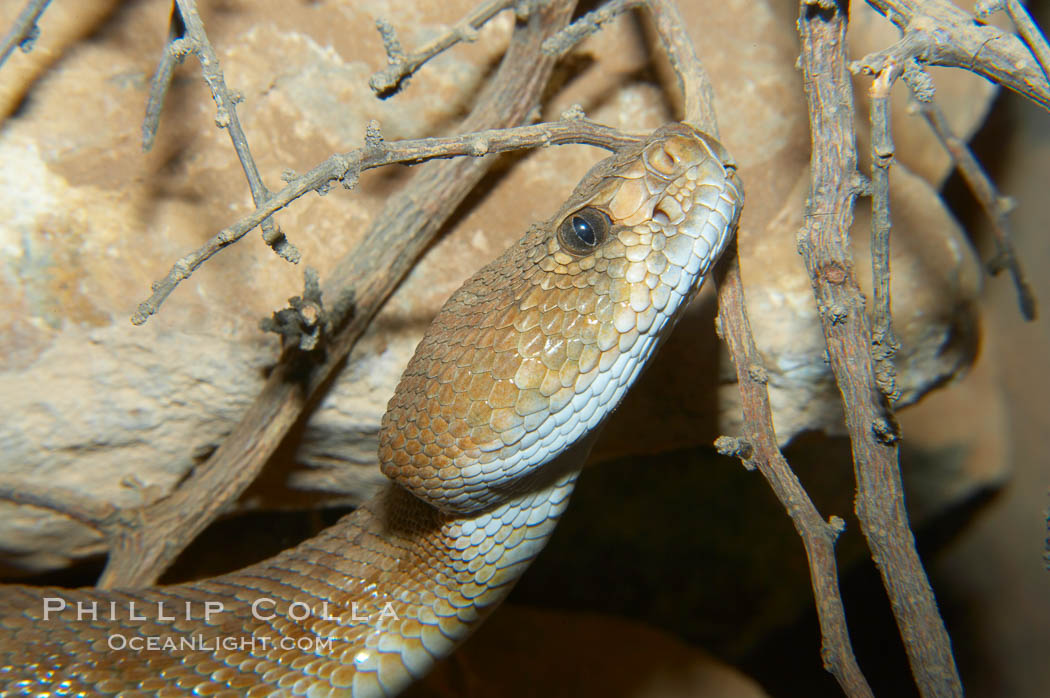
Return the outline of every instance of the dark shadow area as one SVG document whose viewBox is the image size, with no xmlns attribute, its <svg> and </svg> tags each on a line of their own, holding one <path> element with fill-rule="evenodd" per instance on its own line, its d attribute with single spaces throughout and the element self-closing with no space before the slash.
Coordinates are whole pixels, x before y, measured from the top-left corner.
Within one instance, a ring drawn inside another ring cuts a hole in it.
<svg viewBox="0 0 1050 698">
<path fill-rule="evenodd" d="M 759 474 L 745 471 L 737 462 L 701 448 L 602 464 L 585 471 L 571 505 L 548 546 L 510 596 L 515 603 L 578 611 L 593 611 L 631 618 L 672 633 L 743 669 L 774 696 L 840 696 L 836 680 L 821 666 L 820 637 L 803 547 L 787 516 Z M 877 695 L 916 696 L 903 647 L 879 576 L 852 513 L 853 479 L 848 440 L 806 433 L 788 448 L 786 454 L 822 514 L 846 517 L 848 526 L 836 547 L 847 617 L 859 662 Z M 960 533 L 994 494 L 981 490 L 955 507 L 927 516 L 916 532 L 921 555 L 928 560 Z M 929 467 L 924 461 L 957 457 L 951 453 L 906 453 L 902 455 L 904 472 Z M 950 631 L 965 623 L 948 605 L 945 610 Z"/>
<path fill-rule="evenodd" d="M 869 558 L 861 558 L 842 572 L 842 592 L 854 650 L 861 668 L 877 696 L 913 697 L 919 695 L 910 673 L 904 648 L 878 570 Z M 816 614 L 811 605 L 795 622 L 772 632 L 740 662 L 740 668 L 760 682 L 772 696 L 825 696 L 832 698 L 843 695 L 833 677 L 823 669 L 820 659 L 820 631 Z M 982 491 L 926 523 L 916 533 L 920 556 L 927 561 L 959 534 L 994 496 L 994 492 Z M 951 636 L 960 672 L 964 677 L 976 668 L 980 656 L 966 650 L 968 633 L 965 608 L 948 602 L 943 589 L 933 580 L 943 616 Z"/>
<path fill-rule="evenodd" d="M 251 512 L 215 521 L 191 544 L 186 548 L 160 580 L 161 584 L 171 584 L 209 577 L 234 571 L 269 558 L 295 546 L 333 524 L 350 510 L 345 507 L 312 511 Z"/>
</svg>

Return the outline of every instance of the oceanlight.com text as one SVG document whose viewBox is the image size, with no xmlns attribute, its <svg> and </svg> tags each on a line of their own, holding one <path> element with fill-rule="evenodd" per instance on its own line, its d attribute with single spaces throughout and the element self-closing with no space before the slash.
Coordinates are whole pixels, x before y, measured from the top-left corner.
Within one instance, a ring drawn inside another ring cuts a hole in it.
<svg viewBox="0 0 1050 698">
<path fill-rule="evenodd" d="M 333 639 L 317 637 L 243 636 L 234 636 L 207 637 L 198 634 L 184 635 L 128 635 L 115 632 L 107 637 L 107 643 L 110 650 L 117 651 L 131 650 L 135 652 L 152 651 L 177 652 L 201 651 L 214 652 L 219 650 L 249 652 L 257 654 L 271 649 L 292 650 L 321 654 L 331 651 Z"/>
</svg>

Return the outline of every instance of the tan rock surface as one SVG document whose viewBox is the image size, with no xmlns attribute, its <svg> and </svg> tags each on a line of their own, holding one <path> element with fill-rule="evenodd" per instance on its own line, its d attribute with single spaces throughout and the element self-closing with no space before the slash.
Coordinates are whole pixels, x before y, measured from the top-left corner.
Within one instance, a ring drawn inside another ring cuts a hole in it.
<svg viewBox="0 0 1050 698">
<path fill-rule="evenodd" d="M 141 154 L 138 137 L 147 87 L 165 35 L 170 2 L 148 0 L 138 3 L 56 3 L 45 16 L 36 52 L 13 55 L 0 73 L 0 287 L 0 399 L 6 407 L 0 468 L 5 480 L 63 484 L 97 498 L 129 506 L 167 493 L 227 433 L 258 390 L 279 343 L 258 331 L 258 321 L 301 290 L 302 270 L 277 259 L 254 234 L 215 258 L 178 289 L 146 328 L 133 328 L 126 319 L 172 262 L 250 209 L 250 197 L 225 133 L 214 127 L 214 108 L 192 59 L 177 71 L 153 152 Z M 404 44 L 414 47 L 460 17 L 472 2 L 201 3 L 207 27 L 231 86 L 245 95 L 239 113 L 265 181 L 276 188 L 285 169 L 304 171 L 331 153 L 359 146 L 368 119 L 379 119 L 387 139 L 431 135 L 452 129 L 504 44 L 511 20 L 505 15 L 480 32 L 479 41 L 437 58 L 394 99 L 379 102 L 368 92 L 367 77 L 384 62 L 373 18 L 383 14 L 399 28 Z M 769 366 L 781 438 L 809 429 L 838 429 L 841 415 L 825 364 L 809 286 L 793 243 L 801 218 L 809 147 L 793 19 L 780 2 L 682 3 L 682 11 L 717 90 L 722 139 L 739 162 L 748 195 L 739 238 L 756 335 Z M 539 150 L 498 174 L 394 295 L 302 432 L 297 458 L 274 491 L 254 490 L 245 506 L 285 506 L 297 491 L 323 490 L 349 502 L 365 496 L 380 476 L 374 467 L 375 431 L 394 384 L 430 317 L 465 277 L 516 238 L 530 222 L 545 219 L 600 153 L 581 147 Z M 895 173 L 894 313 L 903 348 L 900 380 L 911 400 L 970 360 L 974 343 L 972 301 L 980 275 L 964 240 L 928 184 L 901 167 Z M 598 452 L 603 457 L 708 443 L 720 432 L 735 429 L 736 397 L 716 348 L 709 292 L 683 323 L 641 388 L 616 415 Z M 583 45 L 543 115 L 553 119 L 574 102 L 601 121 L 636 130 L 657 127 L 673 113 L 647 60 L 655 43 L 631 19 L 621 19 Z M 278 215 L 281 226 L 323 278 L 335 260 L 355 246 L 384 197 L 407 179 L 406 169 L 368 172 L 355 191 L 306 196 Z M 94 533 L 49 513 L 4 505 L 0 510 L 0 539 L 21 565 L 40 568 L 99 549 Z M 929 145 L 912 117 L 896 122 L 900 161 L 934 182 L 943 176 L 944 164 L 929 164 Z M 948 111 L 969 104 L 964 131 L 974 128 L 989 94 L 974 78 L 945 84 Z M 858 220 L 858 270 L 867 234 Z M 0 9 L 0 26 L 7 26 L 15 7 Z"/>
</svg>

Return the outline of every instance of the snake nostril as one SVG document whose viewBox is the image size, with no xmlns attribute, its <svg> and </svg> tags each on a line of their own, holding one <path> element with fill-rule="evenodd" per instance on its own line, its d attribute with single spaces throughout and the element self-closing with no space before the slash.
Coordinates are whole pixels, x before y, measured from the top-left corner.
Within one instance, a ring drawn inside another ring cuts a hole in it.
<svg viewBox="0 0 1050 698">
<path fill-rule="evenodd" d="M 656 206 L 654 212 L 654 219 L 662 223 L 667 223 L 676 225 L 684 219 L 684 212 L 682 207 L 674 197 L 670 196 L 665 196 Z M 662 216 L 665 220 L 659 221 L 658 216 Z"/>
</svg>

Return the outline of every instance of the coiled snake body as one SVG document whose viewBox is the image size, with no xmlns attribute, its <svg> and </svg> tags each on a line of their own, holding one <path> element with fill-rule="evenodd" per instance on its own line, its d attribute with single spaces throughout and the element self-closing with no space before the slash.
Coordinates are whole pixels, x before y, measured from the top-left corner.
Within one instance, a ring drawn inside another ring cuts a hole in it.
<svg viewBox="0 0 1050 698">
<path fill-rule="evenodd" d="M 727 156 L 715 140 L 684 124 L 672 124 L 593 167 L 553 219 L 530 229 L 518 243 L 475 275 L 449 299 L 421 341 L 383 417 L 378 454 L 383 471 L 394 481 L 384 492 L 318 536 L 267 561 L 230 574 L 190 584 L 124 591 L 13 587 L 0 588 L 0 695 L 71 695 L 374 696 L 396 694 L 451 651 L 505 595 L 545 543 L 566 504 L 596 428 L 618 403 L 695 292 L 734 231 L 743 192 Z"/>
</svg>

